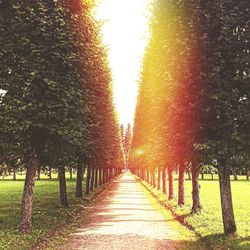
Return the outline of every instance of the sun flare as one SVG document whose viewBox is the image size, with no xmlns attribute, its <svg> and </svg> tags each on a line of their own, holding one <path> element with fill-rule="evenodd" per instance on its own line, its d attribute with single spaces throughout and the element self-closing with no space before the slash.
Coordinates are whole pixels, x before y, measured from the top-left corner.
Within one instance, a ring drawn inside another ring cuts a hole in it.
<svg viewBox="0 0 250 250">
<path fill-rule="evenodd" d="M 149 35 L 148 29 L 149 9 L 149 0 L 99 0 L 94 12 L 95 13 L 95 17 L 103 23 L 101 31 L 102 33 L 104 45 L 108 47 L 108 54 L 110 66 L 112 72 L 113 84 L 113 96 L 120 123 L 126 124 L 128 123 L 133 124 L 137 95 L 139 74 L 140 74 L 141 61 L 147 42 Z"/>
</svg>

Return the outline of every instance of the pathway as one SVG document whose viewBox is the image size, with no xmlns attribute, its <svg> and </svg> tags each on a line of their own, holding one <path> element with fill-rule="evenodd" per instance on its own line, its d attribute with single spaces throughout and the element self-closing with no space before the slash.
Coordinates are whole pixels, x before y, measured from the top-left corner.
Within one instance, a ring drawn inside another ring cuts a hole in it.
<svg viewBox="0 0 250 250">
<path fill-rule="evenodd" d="M 136 249 L 144 250 L 165 249 L 169 250 L 174 249 L 183 249 L 183 245 L 180 239 L 180 233 L 175 229 L 171 223 L 167 221 L 163 214 L 151 203 L 140 185 L 136 181 L 130 173 L 125 173 L 112 183 L 108 190 L 103 193 L 101 199 L 97 200 L 94 205 L 88 208 L 89 212 L 84 220 L 82 227 L 72 234 L 67 244 L 59 249 L 71 250 L 81 249 L 98 250 L 122 250 Z"/>
</svg>

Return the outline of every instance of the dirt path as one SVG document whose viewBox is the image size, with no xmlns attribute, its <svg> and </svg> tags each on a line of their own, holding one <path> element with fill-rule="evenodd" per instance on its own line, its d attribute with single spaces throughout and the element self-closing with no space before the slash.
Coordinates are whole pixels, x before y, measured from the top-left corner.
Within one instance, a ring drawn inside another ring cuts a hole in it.
<svg viewBox="0 0 250 250">
<path fill-rule="evenodd" d="M 140 249 L 140 250 L 147 249 L 151 250 L 158 249 L 186 249 L 180 236 L 180 231 L 173 226 L 173 222 L 171 218 L 168 220 L 151 202 L 143 190 L 140 184 L 137 183 L 131 174 L 125 173 L 112 183 L 110 187 L 94 205 L 88 208 L 89 212 L 84 220 L 82 227 L 72 234 L 68 242 L 61 249 L 87 249 L 96 250 L 115 249 L 119 250 Z M 199 248 L 193 247 L 188 249 L 202 249 L 204 247 Z"/>
</svg>

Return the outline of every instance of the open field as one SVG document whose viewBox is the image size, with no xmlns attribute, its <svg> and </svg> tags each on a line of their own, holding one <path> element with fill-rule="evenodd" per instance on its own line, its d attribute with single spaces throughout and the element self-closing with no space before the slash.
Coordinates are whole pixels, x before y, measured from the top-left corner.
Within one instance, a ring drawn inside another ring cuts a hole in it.
<svg viewBox="0 0 250 250">
<path fill-rule="evenodd" d="M 200 180 L 201 190 L 200 188 L 201 195 L 202 211 L 202 215 L 190 215 L 190 210 L 192 203 L 191 189 L 192 189 L 191 181 L 187 180 L 185 185 L 186 189 L 186 203 L 184 207 L 178 207 L 175 200 L 169 203 L 166 196 L 159 191 L 152 189 L 149 185 L 144 182 L 159 198 L 166 205 L 171 207 L 176 216 L 176 217 L 181 216 L 185 223 L 194 228 L 195 231 L 214 249 L 250 249 L 250 181 L 245 180 L 245 176 L 239 177 L 239 181 L 231 181 L 232 188 L 234 209 L 237 226 L 237 232 L 238 236 L 227 237 L 223 236 L 223 227 L 220 203 L 219 182 L 216 180 L 212 181 L 209 176 L 205 176 L 205 180 Z M 177 195 L 178 189 L 178 180 L 175 178 L 175 192 Z M 214 179 L 218 179 L 216 175 Z"/>
<path fill-rule="evenodd" d="M 33 245 L 38 243 L 40 238 L 50 235 L 54 230 L 54 229 L 71 222 L 71 218 L 76 215 L 80 208 L 79 203 L 84 203 L 84 201 L 79 201 L 77 205 L 74 197 L 75 185 L 75 179 L 67 180 L 68 195 L 70 206 L 69 208 L 65 208 L 61 207 L 59 202 L 58 179 L 47 180 L 45 176 L 41 176 L 42 180 L 36 181 L 35 188 L 33 218 L 33 230 L 32 234 L 25 236 L 20 235 L 18 231 L 19 216 L 23 187 L 24 184 L 23 180 L 12 181 L 11 179 L 0 179 L 0 249 L 30 249 Z M 23 176 L 17 176 L 18 179 L 22 179 Z M 69 226 L 74 226 L 73 224 Z"/>
</svg>

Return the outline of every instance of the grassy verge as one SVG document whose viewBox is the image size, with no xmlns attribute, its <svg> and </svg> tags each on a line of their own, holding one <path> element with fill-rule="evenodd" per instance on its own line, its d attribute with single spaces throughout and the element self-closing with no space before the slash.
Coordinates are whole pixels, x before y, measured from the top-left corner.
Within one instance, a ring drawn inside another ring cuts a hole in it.
<svg viewBox="0 0 250 250">
<path fill-rule="evenodd" d="M 59 203 L 58 180 L 56 179 L 49 180 L 42 176 L 42 180 L 36 181 L 35 190 L 33 212 L 33 232 L 29 235 L 21 235 L 18 230 L 20 207 L 24 182 L 21 177 L 19 180 L 13 181 L 9 179 L 0 180 L 0 249 L 10 250 L 15 249 L 21 250 L 24 249 L 31 249 L 38 245 L 52 249 L 56 244 L 64 239 L 72 228 L 76 227 L 80 221 L 79 214 L 82 209 L 84 204 L 89 203 L 89 201 L 95 194 L 95 193 L 100 191 L 100 188 L 84 199 L 76 201 L 74 197 L 75 185 L 75 178 L 71 180 L 67 179 L 68 198 L 69 198 L 70 208 L 62 208 Z"/>
<path fill-rule="evenodd" d="M 201 190 L 201 200 L 203 208 L 201 215 L 191 215 L 190 210 L 192 203 L 191 189 L 192 189 L 191 181 L 186 180 L 186 204 L 182 207 L 177 206 L 176 199 L 168 203 L 167 196 L 158 191 L 145 182 L 142 182 L 158 199 L 162 204 L 169 208 L 177 219 L 187 226 L 193 229 L 197 235 L 198 235 L 213 249 L 239 249 L 250 250 L 250 198 L 249 200 L 250 181 L 242 179 L 238 181 L 232 181 L 232 187 L 234 207 L 235 216 L 238 230 L 237 232 L 237 236 L 233 236 L 225 237 L 223 234 L 223 228 L 220 203 L 219 185 L 218 180 L 200 180 Z M 178 185 L 177 180 L 175 180 L 175 189 L 177 192 Z"/>
</svg>

